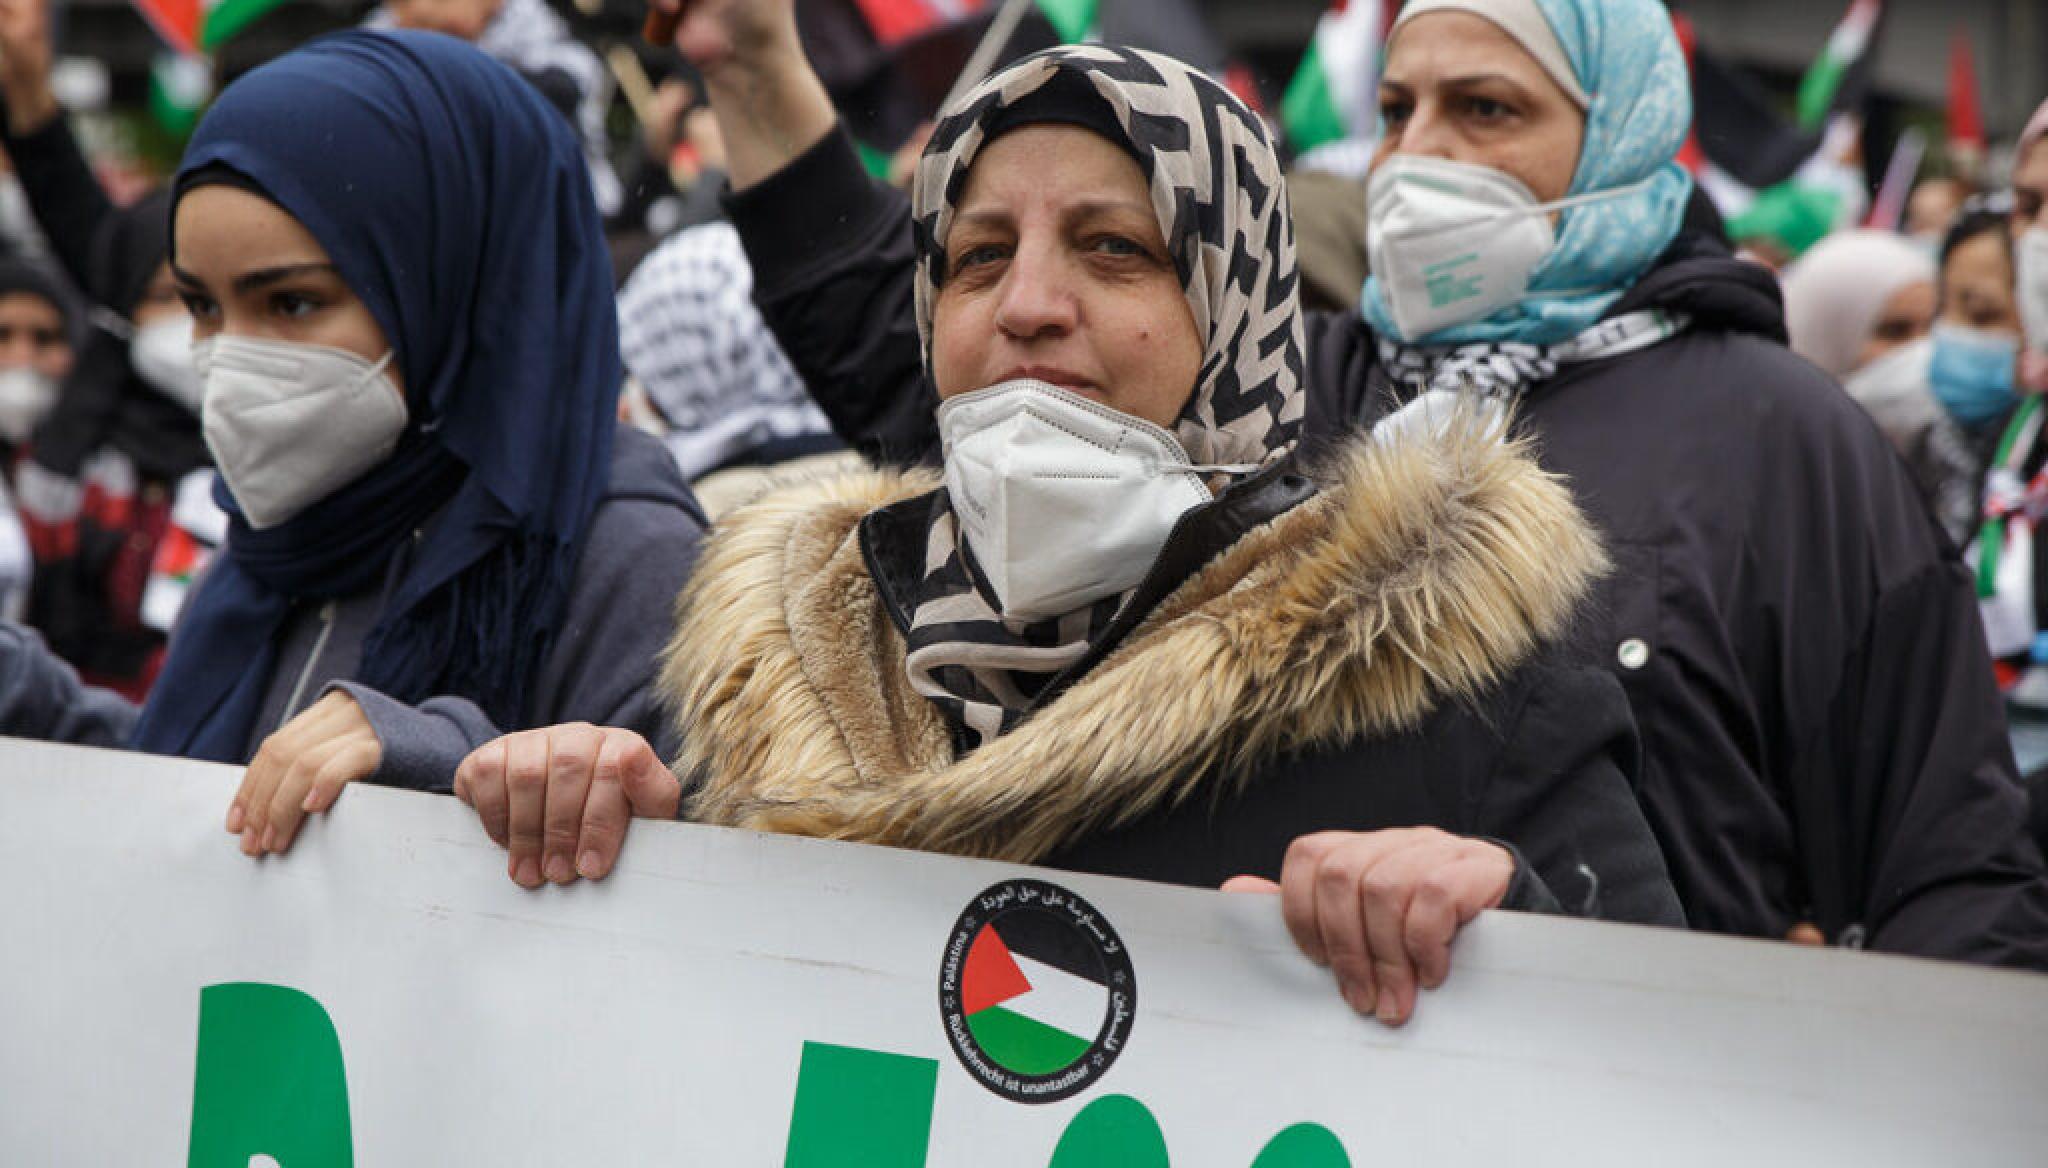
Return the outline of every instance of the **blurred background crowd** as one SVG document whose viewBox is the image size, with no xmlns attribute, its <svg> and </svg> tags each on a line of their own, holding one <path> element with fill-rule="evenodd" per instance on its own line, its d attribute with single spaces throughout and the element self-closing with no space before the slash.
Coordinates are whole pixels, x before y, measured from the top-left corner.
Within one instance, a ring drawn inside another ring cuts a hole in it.
<svg viewBox="0 0 2048 1168">
<path fill-rule="evenodd" d="M 163 184 L 212 96 L 238 76 L 326 32 L 355 26 L 424 28 L 464 38 L 520 73 L 575 130 L 612 253 L 627 384 L 621 415 L 661 438 L 713 515 L 769 478 L 850 459 L 752 303 L 747 255 L 724 215 L 725 149 L 696 75 L 674 48 L 644 40 L 636 0 L 0 0 L 0 149 L 0 443 L 7 455 L 0 519 L 0 614 L 32 626 L 89 682 L 143 700 L 163 660 L 166 633 L 225 527 L 198 422 L 200 383 L 189 362 L 190 322 L 169 278 Z M 1741 255 L 1780 274 L 1792 349 L 1838 380 L 1896 444 L 1939 523 L 1970 557 L 2024 772 L 2048 764 L 2048 570 L 2033 526 L 2048 510 L 2048 438 L 2039 404 L 2048 364 L 2024 339 L 2048 334 L 2048 291 L 2030 298 L 2028 274 L 2048 273 L 2048 109 L 2048 10 L 2030 0 L 1682 0 L 1670 10 L 1691 69 L 1694 129 L 1681 155 Z M 1376 72 L 1398 0 L 1035 0 L 1008 36 L 987 36 L 1002 7 L 988 0 L 799 0 L 804 47 L 871 174 L 905 186 L 933 118 L 978 49 L 998 49 L 977 72 L 1046 46 L 1089 39 L 1159 50 L 1209 72 L 1268 120 L 1285 146 L 1307 305 L 1351 310 L 1367 277 L 1366 174 L 1379 124 Z"/>
</svg>

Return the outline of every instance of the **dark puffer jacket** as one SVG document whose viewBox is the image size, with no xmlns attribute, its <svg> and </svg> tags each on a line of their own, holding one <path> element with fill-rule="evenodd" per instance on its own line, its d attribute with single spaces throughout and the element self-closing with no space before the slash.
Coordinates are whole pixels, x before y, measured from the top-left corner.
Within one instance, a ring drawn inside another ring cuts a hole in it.
<svg viewBox="0 0 2048 1168">
<path fill-rule="evenodd" d="M 1559 661 L 1555 640 L 1605 561 L 1567 489 L 1487 428 L 1393 427 L 1329 453 L 1311 478 L 1286 459 L 1186 515 L 1116 620 L 1079 660 L 1048 681 L 1015 726 L 971 749 L 953 714 L 914 690 L 903 662 L 935 494 L 933 475 L 870 473 L 788 487 L 721 518 L 683 600 L 662 676 L 681 749 L 674 766 L 695 790 L 685 814 L 700 822 L 930 850 L 1210 887 L 1240 873 L 1278 878 L 1290 842 L 1314 831 L 1424 827 L 1500 841 L 1517 860 L 1502 906 L 1654 924 L 1683 923 L 1661 854 L 1631 785 L 1638 755 L 1624 695 L 1605 672 Z"/>
<path fill-rule="evenodd" d="M 1527 393 L 1520 417 L 1546 468 L 1565 475 L 1619 566 L 1572 636 L 1574 647 L 1619 677 L 1644 740 L 1643 802 L 1693 926 L 1771 938 L 1811 919 L 1837 944 L 2048 969 L 2048 872 L 2026 829 L 2026 815 L 1968 577 L 1889 445 L 1840 389 L 1784 348 L 1781 307 L 1768 273 L 1735 260 L 1709 232 L 1688 231 L 1613 311 L 1659 307 L 1690 316 L 1688 331 L 1651 349 L 1569 369 Z M 729 204 L 756 271 L 755 298 L 841 435 L 874 460 L 908 464 L 935 456 L 934 391 L 922 377 L 912 311 L 912 244 L 903 198 L 865 178 L 848 142 L 836 134 Z M 1372 335 L 1357 317 L 1310 317 L 1310 440 L 1371 425 L 1398 397 L 1379 371 Z"/>
</svg>

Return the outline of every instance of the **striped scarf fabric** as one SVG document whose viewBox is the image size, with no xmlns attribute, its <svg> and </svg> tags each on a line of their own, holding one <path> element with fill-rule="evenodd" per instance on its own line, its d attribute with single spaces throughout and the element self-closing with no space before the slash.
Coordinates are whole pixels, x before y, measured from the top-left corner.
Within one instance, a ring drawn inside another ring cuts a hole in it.
<svg viewBox="0 0 2048 1168">
<path fill-rule="evenodd" d="M 1141 51 L 1093 45 L 1057 49 L 1026 58 L 969 91 L 940 119 L 919 167 L 913 192 L 913 229 L 918 252 L 916 312 L 929 368 L 933 302 L 943 274 L 946 238 L 966 173 L 991 134 L 1029 120 L 1029 103 L 1053 82 L 1099 99 L 1144 169 L 1158 220 L 1205 347 L 1201 375 L 1173 433 L 1193 464 L 1266 464 L 1293 449 L 1302 421 L 1304 348 L 1293 229 L 1280 165 L 1264 123 L 1219 83 L 1175 60 Z M 911 683 L 981 745 L 1018 723 L 1056 675 L 1080 661 L 1116 619 L 1131 593 L 1108 597 L 1077 611 L 1037 621 L 1007 621 L 972 565 L 971 553 L 943 489 L 930 496 L 922 569 L 909 604 L 906 669 Z"/>
<path fill-rule="evenodd" d="M 1116 595 L 1061 617 L 1033 622 L 1006 622 L 999 616 L 993 599 L 968 568 L 969 549 L 949 508 L 941 508 L 929 529 L 921 601 L 911 616 L 912 627 L 907 639 L 906 669 L 914 689 L 952 714 L 980 744 L 1015 726 L 1051 678 L 1078 662 L 1114 621 L 1128 594 Z"/>
</svg>

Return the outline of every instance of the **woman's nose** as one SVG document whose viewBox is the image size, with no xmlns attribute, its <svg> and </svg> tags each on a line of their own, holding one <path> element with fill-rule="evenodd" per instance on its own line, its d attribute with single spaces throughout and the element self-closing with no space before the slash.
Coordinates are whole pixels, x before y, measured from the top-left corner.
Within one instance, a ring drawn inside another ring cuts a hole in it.
<svg viewBox="0 0 2048 1168">
<path fill-rule="evenodd" d="M 1067 333 L 1074 327 L 1077 314 L 1071 281 L 1063 266 L 1045 249 L 1019 249 L 1013 257 L 1003 279 L 995 321 L 998 328 L 1009 337 L 1022 340 Z"/>
</svg>

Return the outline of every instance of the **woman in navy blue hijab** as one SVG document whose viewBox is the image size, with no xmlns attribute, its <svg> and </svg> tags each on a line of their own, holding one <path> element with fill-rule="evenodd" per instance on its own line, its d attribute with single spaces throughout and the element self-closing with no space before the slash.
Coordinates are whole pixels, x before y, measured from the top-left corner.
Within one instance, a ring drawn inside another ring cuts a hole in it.
<svg viewBox="0 0 2048 1168">
<path fill-rule="evenodd" d="M 219 500 L 233 518 L 227 545 L 176 629 L 164 673 L 134 735 L 139 749 L 225 761 L 253 760 L 226 824 L 250 853 L 287 848 L 304 811 L 324 809 L 355 778 L 445 791 L 463 754 L 505 730 L 572 719 L 656 728 L 649 685 L 671 605 L 694 555 L 701 514 L 660 446 L 618 429 L 615 406 L 621 377 L 611 270 L 580 151 L 568 126 L 522 79 L 462 42 L 435 34 L 352 32 L 322 40 L 252 72 L 228 88 L 197 130 L 174 186 L 172 265 L 195 320 L 195 359 L 206 381 L 205 432 L 223 477 Z"/>
</svg>

